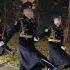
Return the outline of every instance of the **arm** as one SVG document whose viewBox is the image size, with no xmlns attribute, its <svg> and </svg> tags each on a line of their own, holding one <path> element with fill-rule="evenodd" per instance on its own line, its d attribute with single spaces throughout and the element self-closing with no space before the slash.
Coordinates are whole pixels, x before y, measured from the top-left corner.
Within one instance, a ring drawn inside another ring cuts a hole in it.
<svg viewBox="0 0 70 70">
<path fill-rule="evenodd" d="M 51 30 L 52 29 L 48 28 L 44 30 L 44 32 L 39 34 L 39 35 L 41 38 L 46 36 L 49 37 L 51 32 Z"/>
<path fill-rule="evenodd" d="M 19 21 L 15 23 L 11 28 L 7 34 L 7 35 L 4 41 L 5 43 L 9 43 L 8 42 L 15 33 L 19 31 L 20 27 L 20 22 Z"/>
</svg>

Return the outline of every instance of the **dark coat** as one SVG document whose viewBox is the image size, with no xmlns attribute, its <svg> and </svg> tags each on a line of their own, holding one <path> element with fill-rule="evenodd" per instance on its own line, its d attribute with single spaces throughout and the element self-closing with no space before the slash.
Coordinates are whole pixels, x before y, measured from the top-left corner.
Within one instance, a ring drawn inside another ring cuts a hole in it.
<svg viewBox="0 0 70 70">
<path fill-rule="evenodd" d="M 67 52 L 66 54 L 66 51 L 65 51 L 60 47 L 65 45 L 63 45 L 63 37 L 64 39 L 63 34 L 63 29 L 60 27 L 58 27 L 54 25 L 52 27 L 48 29 L 48 32 L 42 33 L 42 36 L 45 35 L 43 36 L 47 35 L 49 39 L 52 31 L 51 29 L 53 29 L 54 35 L 55 33 L 55 38 L 56 40 L 60 40 L 62 42 L 56 42 L 58 43 L 51 41 L 49 41 L 49 47 L 48 45 L 49 53 L 49 60 L 56 65 L 61 68 L 62 68 L 68 65 L 69 67 L 70 65 L 70 54 L 69 56 Z"/>
<path fill-rule="evenodd" d="M 29 70 L 40 61 L 40 59 L 35 51 L 36 49 L 34 45 L 34 40 L 33 39 L 36 35 L 36 31 L 37 25 L 38 24 L 34 23 L 33 19 L 29 19 L 25 17 L 23 18 L 18 21 L 17 20 L 17 24 L 16 22 L 15 24 L 8 33 L 7 37 L 6 38 L 5 43 L 7 43 L 13 35 L 14 34 L 19 31 L 20 31 L 21 34 L 23 28 L 24 33 L 28 35 L 32 35 L 32 38 L 27 39 L 23 37 L 19 37 L 19 44 L 20 58 L 20 63 L 28 70 Z M 22 23 L 22 24 L 21 25 L 21 23 Z"/>
</svg>

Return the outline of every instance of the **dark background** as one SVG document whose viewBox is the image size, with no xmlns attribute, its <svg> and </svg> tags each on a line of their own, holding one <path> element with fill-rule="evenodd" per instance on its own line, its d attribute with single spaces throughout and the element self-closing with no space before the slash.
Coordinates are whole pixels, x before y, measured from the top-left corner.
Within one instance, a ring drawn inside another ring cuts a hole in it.
<svg viewBox="0 0 70 70">
<path fill-rule="evenodd" d="M 58 14 L 62 16 L 63 20 L 65 20 L 66 21 L 68 16 L 69 10 L 68 11 L 69 4 L 69 0 L 38 0 L 38 23 L 40 28 L 39 29 L 41 28 L 42 31 L 44 28 L 49 26 L 51 21 L 50 21 L 53 15 Z"/>
<path fill-rule="evenodd" d="M 50 24 L 52 16 L 56 13 L 57 14 L 61 15 L 64 20 L 66 20 L 68 16 L 69 11 L 68 8 L 69 4 L 69 0 L 36 0 L 36 6 L 37 4 L 36 11 L 36 20 L 38 24 L 38 32 L 40 32 L 44 30 L 44 28 L 48 27 Z M 11 27 L 11 25 L 13 25 L 16 19 L 17 20 L 19 17 L 20 10 L 21 4 L 21 0 L 0 0 L 0 12 L 1 14 L 0 15 L 3 21 L 3 23 L 9 27 Z"/>
</svg>

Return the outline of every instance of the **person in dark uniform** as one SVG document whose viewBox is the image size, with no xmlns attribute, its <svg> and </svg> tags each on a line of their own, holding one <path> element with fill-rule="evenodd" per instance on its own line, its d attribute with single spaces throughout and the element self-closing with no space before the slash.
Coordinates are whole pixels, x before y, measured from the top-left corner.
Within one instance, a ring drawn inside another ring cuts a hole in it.
<svg viewBox="0 0 70 70">
<path fill-rule="evenodd" d="M 3 23 L 2 22 L 1 17 L 0 19 L 0 45 L 4 44 L 3 41 L 5 39 L 6 35 L 6 30 Z M 6 54 L 11 52 L 13 50 L 11 49 L 6 45 L 4 47 L 0 47 L 0 55 Z"/>
<path fill-rule="evenodd" d="M 4 44 L 7 44 L 10 39 L 16 32 L 20 31 L 19 44 L 20 59 L 20 70 L 41 70 L 41 66 L 42 68 L 44 63 L 45 64 L 49 66 L 50 68 L 54 68 L 54 65 L 50 62 L 48 61 L 46 57 L 45 57 L 38 51 L 36 49 L 34 45 L 35 42 L 33 41 L 38 41 L 38 38 L 36 38 L 36 33 L 37 23 L 35 23 L 34 18 L 33 12 L 32 9 L 32 4 L 29 2 L 27 2 L 23 4 L 22 7 L 21 12 L 22 10 L 22 18 L 17 21 L 16 21 L 14 25 L 8 33 L 5 40 L 4 39 Z M 48 62 L 45 62 L 45 58 L 47 61 Z M 42 62 L 43 62 L 43 64 L 39 63 Z M 42 60 L 40 59 L 43 58 Z"/>
<path fill-rule="evenodd" d="M 53 22 L 51 26 L 50 24 L 50 27 L 44 30 L 46 31 L 40 35 L 43 36 L 47 35 L 49 37 L 47 38 L 49 43 L 48 49 L 49 51 L 49 61 L 51 61 L 53 63 L 58 66 L 58 70 L 62 70 L 64 68 L 68 66 L 70 67 L 70 55 L 68 55 L 65 51 L 65 49 L 64 45 L 65 47 L 64 43 L 65 45 L 64 40 L 65 42 L 64 33 L 64 29 L 65 31 L 64 26 L 66 24 L 62 23 L 62 21 L 61 16 L 57 15 L 56 14 L 53 18 Z M 50 70 L 49 68 L 48 70 Z M 62 26 L 62 24 L 63 24 L 63 25 Z"/>
</svg>

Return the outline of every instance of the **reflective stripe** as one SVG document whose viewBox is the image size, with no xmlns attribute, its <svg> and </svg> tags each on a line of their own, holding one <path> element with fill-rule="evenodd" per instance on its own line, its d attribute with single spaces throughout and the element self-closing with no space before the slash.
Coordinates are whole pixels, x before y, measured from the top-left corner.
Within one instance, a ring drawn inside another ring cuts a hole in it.
<svg viewBox="0 0 70 70">
<path fill-rule="evenodd" d="M 53 42 L 57 42 L 55 43 L 60 42 L 62 41 L 57 39 L 52 39 L 48 38 L 48 41 Z"/>
<path fill-rule="evenodd" d="M 24 31 L 20 33 L 20 37 L 28 38 L 32 38 L 32 35 L 25 34 Z"/>
<path fill-rule="evenodd" d="M 32 38 L 32 35 L 24 35 L 20 34 L 20 37 L 28 38 Z"/>
</svg>

